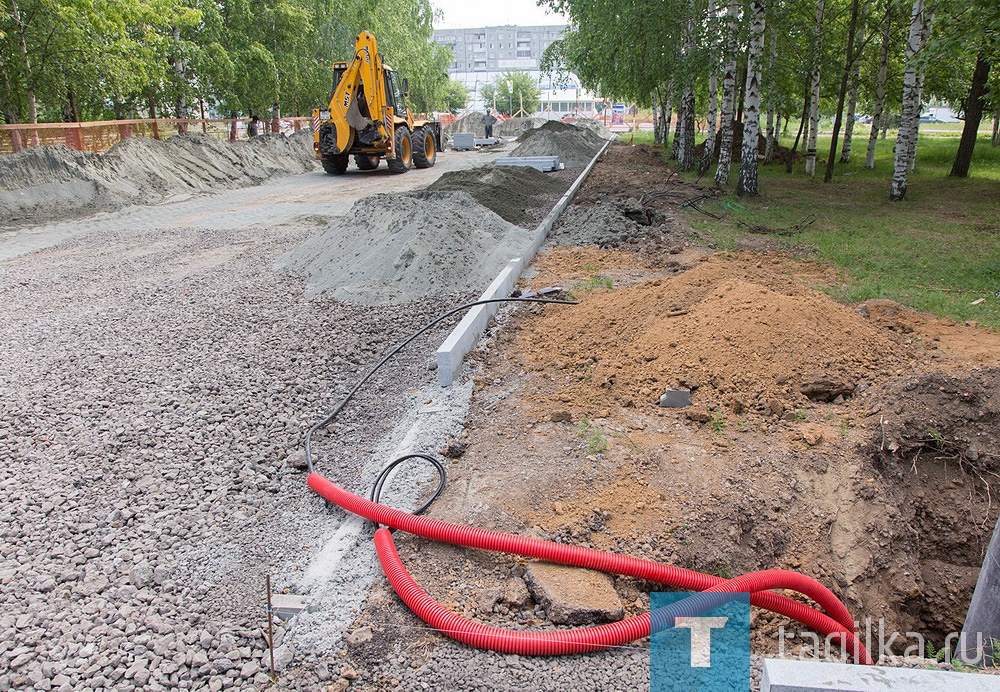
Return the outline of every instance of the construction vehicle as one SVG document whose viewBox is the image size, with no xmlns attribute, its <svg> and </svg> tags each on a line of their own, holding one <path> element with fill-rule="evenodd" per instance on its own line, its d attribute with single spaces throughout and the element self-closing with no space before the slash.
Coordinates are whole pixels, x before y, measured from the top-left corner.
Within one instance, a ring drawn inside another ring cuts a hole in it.
<svg viewBox="0 0 1000 692">
<path fill-rule="evenodd" d="M 351 155 L 360 170 L 375 170 L 384 156 L 391 173 L 404 173 L 412 167 L 428 168 L 434 165 L 442 140 L 441 122 L 428 120 L 414 120 L 405 102 L 409 83 L 385 64 L 372 34 L 364 30 L 357 36 L 354 57 L 349 63 L 334 63 L 333 93 L 328 108 L 314 110 L 314 151 L 327 173 L 336 175 L 346 173 Z"/>
</svg>

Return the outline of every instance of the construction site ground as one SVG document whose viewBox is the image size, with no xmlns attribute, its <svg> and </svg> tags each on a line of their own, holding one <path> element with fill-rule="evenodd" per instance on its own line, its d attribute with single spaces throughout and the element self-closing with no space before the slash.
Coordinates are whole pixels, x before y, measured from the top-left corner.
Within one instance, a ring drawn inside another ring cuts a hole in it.
<svg viewBox="0 0 1000 692">
<path fill-rule="evenodd" d="M 362 303 L 305 293 L 312 279 L 273 268 L 317 237 L 340 243 L 365 195 L 422 189 L 442 174 L 485 164 L 511 146 L 480 152 L 445 152 L 434 169 L 393 176 L 352 171 L 337 180 L 314 170 L 234 190 L 8 227 L 0 237 L 3 359 L 0 363 L 0 486 L 8 500 L 0 510 L 0 689 L 443 689 L 648 689 L 648 649 L 644 642 L 582 656 L 529 658 L 474 650 L 435 633 L 408 611 L 381 577 L 366 524 L 322 503 L 304 484 L 302 436 L 393 343 L 478 291 L 441 289 L 442 277 L 415 297 L 401 288 L 382 302 L 367 288 Z M 453 322 L 420 339 L 366 389 L 318 444 L 318 472 L 365 496 L 378 468 L 415 440 L 447 458 L 448 486 L 427 514 L 439 519 L 641 556 L 726 577 L 773 567 L 801 571 L 831 587 L 859 620 L 884 618 L 886 631 L 922 632 L 936 649 L 961 624 L 997 514 L 993 485 L 1000 462 L 1000 336 L 881 302 L 839 305 L 820 290 L 842 277 L 810 259 L 809 248 L 781 248 L 767 236 L 736 253 L 720 253 L 689 227 L 681 203 L 705 191 L 680 181 L 656 149 L 614 143 L 596 166 L 522 280 L 522 290 L 557 285 L 580 304 L 504 307 L 454 387 L 438 388 L 432 355 Z M 460 615 L 518 630 L 560 628 L 525 587 L 525 559 L 438 544 L 396 532 L 401 559 L 427 593 Z M 308 609 L 277 626 L 277 684 L 269 683 L 264 580 L 268 574 L 277 593 L 302 594 Z M 755 656 L 778 654 L 780 628 L 793 633 L 780 650 L 795 657 L 809 641 L 787 620 L 755 610 L 752 645 Z M 651 584 L 615 577 L 610 583 L 627 616 L 648 610 Z M 406 507 L 431 477 L 416 471 L 396 482 L 388 502 Z M 429 213 L 420 204 L 469 205 L 467 179 L 443 197 L 413 197 L 414 215 Z M 538 220 L 561 194 L 555 186 L 520 212 L 521 229 Z M 398 272 L 440 260 L 415 244 L 399 251 Z M 657 402 L 666 388 L 691 391 L 691 407 L 662 409 Z M 500 244 L 517 239 L 517 229 L 498 225 L 492 236 Z M 565 186 L 581 169 L 561 172 Z"/>
</svg>

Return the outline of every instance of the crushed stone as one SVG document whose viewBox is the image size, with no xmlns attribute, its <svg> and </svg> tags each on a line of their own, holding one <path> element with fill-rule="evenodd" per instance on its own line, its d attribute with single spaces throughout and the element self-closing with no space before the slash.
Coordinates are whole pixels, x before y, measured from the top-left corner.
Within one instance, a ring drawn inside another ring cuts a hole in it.
<svg viewBox="0 0 1000 692">
<path fill-rule="evenodd" d="M 549 237 L 549 241 L 558 246 L 594 245 L 600 247 L 615 247 L 631 239 L 645 234 L 644 227 L 625 214 L 624 201 L 607 198 L 599 198 L 596 203 L 588 206 L 572 205 L 560 216 Z"/>
<path fill-rule="evenodd" d="M 127 138 L 102 155 L 76 151 L 63 146 L 34 147 L 0 159 L 0 213 L 8 223 L 41 223 L 92 212 L 115 210 L 133 204 L 151 205 L 172 197 L 255 185 L 275 175 L 307 172 L 315 168 L 310 131 L 304 130 L 289 137 L 282 134 L 260 136 L 247 141 L 228 142 L 199 133 L 176 135 L 164 140 L 136 137 Z"/>
<path fill-rule="evenodd" d="M 603 139 L 608 139 L 614 136 L 614 133 L 606 127 L 598 120 L 590 118 L 577 118 L 572 121 L 572 124 L 578 127 L 586 129 L 595 133 Z"/>
<path fill-rule="evenodd" d="M 427 191 L 404 194 L 378 194 L 359 200 L 347 215 L 335 221 L 294 250 L 280 257 L 275 264 L 276 270 L 292 272 L 306 279 L 308 297 L 324 292 L 339 300 L 367 304 L 401 303 L 427 297 L 483 290 L 510 259 L 520 256 L 530 242 L 530 232 L 506 221 L 462 191 Z"/>
<path fill-rule="evenodd" d="M 529 224 L 535 220 L 530 208 L 553 205 L 545 203 L 551 198 L 563 194 L 572 182 L 565 177 L 548 174 L 532 168 L 493 166 L 482 166 L 476 168 L 446 173 L 426 189 L 435 191 L 460 190 L 468 192 L 478 202 L 511 223 L 522 225 Z"/>
<path fill-rule="evenodd" d="M 571 124 L 555 121 L 547 121 L 542 126 L 525 132 L 517 138 L 518 145 L 509 155 L 513 157 L 546 156 L 559 156 L 562 163 L 569 167 L 585 167 L 605 142 L 599 135 L 587 128 L 578 128 Z"/>
</svg>

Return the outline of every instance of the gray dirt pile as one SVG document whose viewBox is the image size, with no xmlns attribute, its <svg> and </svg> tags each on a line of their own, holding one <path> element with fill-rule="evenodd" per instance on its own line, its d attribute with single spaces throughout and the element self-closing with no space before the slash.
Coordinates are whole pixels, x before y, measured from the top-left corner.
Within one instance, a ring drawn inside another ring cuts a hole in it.
<svg viewBox="0 0 1000 692">
<path fill-rule="evenodd" d="M 175 195 L 210 192 L 254 185 L 275 175 L 305 172 L 314 169 L 310 132 L 304 131 L 292 136 L 272 135 L 231 143 L 198 133 L 175 136 L 163 141 L 140 137 L 126 139 L 104 154 L 78 152 L 62 146 L 31 148 L 17 154 L 0 159 L 0 212 L 8 222 L 39 223 L 96 211 L 109 211 L 133 204 L 154 204 Z"/>
<path fill-rule="evenodd" d="M 501 137 L 516 137 L 531 129 L 539 127 L 547 121 L 542 118 L 533 117 L 527 118 L 515 117 L 498 122 L 494 127 L 494 135 Z M 457 133 L 472 133 L 480 137 L 485 137 L 485 129 L 483 123 L 484 113 L 472 112 L 444 127 L 444 132 L 449 135 Z"/>
<path fill-rule="evenodd" d="M 603 139 L 596 133 L 586 128 L 578 128 L 573 125 L 556 121 L 548 121 L 541 126 L 523 133 L 517 140 L 519 144 L 509 155 L 515 157 L 544 156 L 559 156 L 562 163 L 569 167 L 577 167 L 586 166 L 604 143 Z"/>
<path fill-rule="evenodd" d="M 466 192 L 427 192 L 402 194 L 378 194 L 359 200 L 347 215 L 334 222 L 297 248 L 279 258 L 274 268 L 301 275 L 307 282 L 307 296 L 326 293 L 338 300 L 367 304 L 401 303 L 428 297 L 482 291 L 509 260 L 520 255 L 530 242 L 530 232 L 508 222 L 478 203 Z"/>
<path fill-rule="evenodd" d="M 482 166 L 477 168 L 446 173 L 426 189 L 434 191 L 466 191 L 478 202 L 511 223 L 519 225 L 531 224 L 535 219 L 530 209 L 553 205 L 544 203 L 565 192 L 571 181 L 567 179 L 550 175 L 529 167 Z"/>
<path fill-rule="evenodd" d="M 644 227 L 649 225 L 645 217 L 627 214 L 633 206 L 643 210 L 635 199 L 617 200 L 602 198 L 590 206 L 571 205 L 557 221 L 549 238 L 555 245 L 594 245 L 600 247 L 617 247 L 630 239 L 642 236 L 645 232 Z"/>
<path fill-rule="evenodd" d="M 586 129 L 597 134 L 603 139 L 610 139 L 614 134 L 599 121 L 591 118 L 575 118 L 572 122 L 575 126 Z"/>
</svg>

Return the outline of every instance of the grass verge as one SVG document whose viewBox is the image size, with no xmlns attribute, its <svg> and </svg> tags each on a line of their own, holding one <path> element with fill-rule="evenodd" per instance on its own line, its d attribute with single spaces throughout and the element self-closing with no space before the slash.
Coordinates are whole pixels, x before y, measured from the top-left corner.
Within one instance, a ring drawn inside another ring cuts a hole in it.
<svg viewBox="0 0 1000 692">
<path fill-rule="evenodd" d="M 750 233 L 746 226 L 756 227 L 787 251 L 809 255 L 840 269 L 841 279 L 836 286 L 823 288 L 840 301 L 853 302 L 876 298 L 890 299 L 914 308 L 959 321 L 973 320 L 985 327 L 1000 331 L 1000 242 L 1000 148 L 991 147 L 989 139 L 980 137 L 968 179 L 947 177 L 958 142 L 952 137 L 920 136 L 917 164 L 910 176 L 907 197 L 903 202 L 890 202 L 887 195 L 892 174 L 894 137 L 878 142 L 875 169 L 866 171 L 863 166 L 867 144 L 866 128 L 861 127 L 850 164 L 837 165 L 832 183 L 822 183 L 823 163 L 818 164 L 816 178 L 807 177 L 800 162 L 789 176 L 781 164 L 760 167 L 760 196 L 754 199 L 738 198 L 733 191 L 739 167 L 732 167 L 729 188 L 720 197 L 730 210 L 723 220 L 713 220 L 690 210 L 688 218 L 693 227 L 725 250 L 737 247 L 737 239 Z M 652 140 L 650 133 L 637 133 L 633 141 L 642 144 Z M 814 216 L 816 220 L 799 230 L 786 232 Z M 829 137 L 819 145 L 820 152 L 829 151 Z"/>
</svg>

